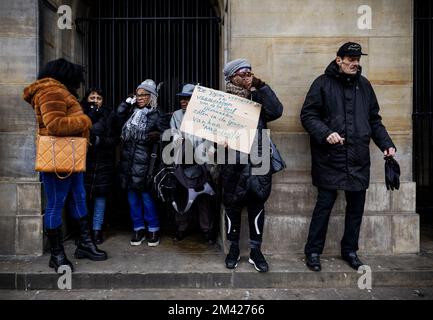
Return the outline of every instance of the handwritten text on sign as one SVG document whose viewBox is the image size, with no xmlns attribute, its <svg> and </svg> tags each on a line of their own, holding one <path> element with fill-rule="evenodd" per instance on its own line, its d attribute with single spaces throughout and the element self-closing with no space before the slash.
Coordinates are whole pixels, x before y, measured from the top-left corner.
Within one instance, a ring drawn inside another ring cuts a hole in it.
<svg viewBox="0 0 433 320">
<path fill-rule="evenodd" d="M 253 101 L 220 91 L 200 86 L 196 86 L 188 106 L 180 129 L 184 132 L 190 134 L 215 142 L 220 143 L 226 141 L 229 147 L 246 153 L 250 153 L 256 130 L 261 109 L 261 105 Z"/>
</svg>

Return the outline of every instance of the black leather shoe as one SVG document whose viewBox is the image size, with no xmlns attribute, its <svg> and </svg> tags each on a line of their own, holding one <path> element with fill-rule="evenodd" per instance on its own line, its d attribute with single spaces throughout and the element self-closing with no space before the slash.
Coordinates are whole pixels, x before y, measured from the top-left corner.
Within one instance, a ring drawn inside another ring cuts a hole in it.
<svg viewBox="0 0 433 320">
<path fill-rule="evenodd" d="M 311 253 L 313 254 L 306 254 L 306 264 L 309 269 L 313 271 L 317 272 L 321 271 L 321 268 L 320 255 L 316 253 Z"/>
<path fill-rule="evenodd" d="M 96 245 L 99 245 L 103 243 L 102 231 L 100 230 L 93 230 L 92 237 L 93 240 Z"/>
<path fill-rule="evenodd" d="M 226 268 L 231 269 L 232 269 L 236 268 L 240 259 L 240 252 L 239 247 L 231 246 L 230 245 L 230 249 L 228 255 L 227 255 L 225 260 Z"/>
<path fill-rule="evenodd" d="M 86 258 L 95 261 L 102 261 L 107 260 L 107 253 L 97 248 L 90 236 L 89 223 L 88 225 L 87 216 L 79 220 L 80 237 L 77 243 L 77 247 L 74 255 L 77 259 L 81 259 Z"/>
<path fill-rule="evenodd" d="M 253 264 L 255 269 L 260 272 L 267 272 L 269 269 L 268 263 L 266 261 L 260 249 L 251 249 L 250 253 L 249 262 L 249 263 Z"/>
<path fill-rule="evenodd" d="M 356 253 L 357 252 L 350 252 L 352 253 L 342 254 L 342 259 L 348 263 L 350 267 L 356 270 L 361 266 L 365 264 L 361 262 Z"/>
</svg>

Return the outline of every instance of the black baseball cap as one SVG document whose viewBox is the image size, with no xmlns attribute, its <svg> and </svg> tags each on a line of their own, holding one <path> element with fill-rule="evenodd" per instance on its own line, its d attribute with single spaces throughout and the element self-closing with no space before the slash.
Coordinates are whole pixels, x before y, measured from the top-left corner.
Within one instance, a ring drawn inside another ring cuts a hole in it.
<svg viewBox="0 0 433 320">
<path fill-rule="evenodd" d="M 368 54 L 362 53 L 362 48 L 360 44 L 352 42 L 347 42 L 340 47 L 337 53 L 337 56 L 341 57 L 348 56 L 353 56 L 357 57 Z"/>
</svg>

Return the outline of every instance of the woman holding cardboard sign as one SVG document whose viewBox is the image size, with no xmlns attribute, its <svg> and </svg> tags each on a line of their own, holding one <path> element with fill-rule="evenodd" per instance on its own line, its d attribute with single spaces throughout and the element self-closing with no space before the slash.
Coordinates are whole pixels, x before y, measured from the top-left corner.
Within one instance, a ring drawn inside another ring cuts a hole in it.
<svg viewBox="0 0 433 320">
<path fill-rule="evenodd" d="M 246 206 L 248 210 L 248 215 L 250 238 L 250 250 L 249 262 L 254 265 L 255 269 L 260 272 L 267 272 L 269 267 L 261 251 L 264 221 L 264 204 L 267 200 L 271 192 L 272 174 L 276 170 L 269 169 L 265 174 L 253 175 L 252 170 L 253 165 L 249 159 L 248 164 L 225 164 L 221 166 L 221 170 L 223 190 L 223 199 L 226 215 L 225 215 L 227 238 L 230 242 L 230 249 L 225 261 L 227 268 L 232 269 L 236 268 L 240 259 L 239 241 L 242 209 Z M 261 149 L 262 130 L 267 128 L 267 122 L 278 119 L 282 115 L 283 106 L 271 88 L 251 73 L 251 65 L 246 59 L 237 59 L 227 63 L 224 68 L 227 92 L 260 103 L 262 108 L 257 127 L 257 135 L 259 143 L 255 146 L 257 154 L 271 158 L 271 153 Z"/>
</svg>

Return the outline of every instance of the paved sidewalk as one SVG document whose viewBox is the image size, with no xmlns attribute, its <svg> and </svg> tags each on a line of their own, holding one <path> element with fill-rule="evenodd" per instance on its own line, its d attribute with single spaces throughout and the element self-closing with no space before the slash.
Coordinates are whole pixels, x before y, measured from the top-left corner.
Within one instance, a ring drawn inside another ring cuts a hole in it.
<svg viewBox="0 0 433 320">
<path fill-rule="evenodd" d="M 433 237 L 430 229 L 422 231 L 422 249 L 420 254 L 391 256 L 359 256 L 372 270 L 372 291 L 358 289 L 358 281 L 362 275 L 351 268 L 338 256 L 322 256 L 322 272 L 315 273 L 306 268 L 303 256 L 266 256 L 270 266 L 270 272 L 263 274 L 257 272 L 248 262 L 248 257 L 242 256 L 238 267 L 234 270 L 227 270 L 224 265 L 225 256 L 218 245 L 208 245 L 200 241 L 200 237 L 191 237 L 179 242 L 175 241 L 168 237 L 164 237 L 159 247 L 149 247 L 144 244 L 135 248 L 129 245 L 130 234 L 126 232 L 109 235 L 101 248 L 108 251 L 109 259 L 103 262 L 95 262 L 87 260 L 78 260 L 73 257 L 75 246 L 73 241 L 67 241 L 64 246 L 68 256 L 75 265 L 75 271 L 71 279 L 72 290 L 59 290 L 58 283 L 60 275 L 55 273 L 48 266 L 49 254 L 35 258 L 20 259 L 0 258 L 0 299 L 25 299 L 29 300 L 48 299 L 104 299 L 189 300 L 202 299 L 206 300 L 233 299 L 237 300 L 260 299 L 273 300 L 284 299 L 293 300 L 326 299 L 339 300 L 362 299 L 397 299 L 430 300 L 433 296 Z"/>
<path fill-rule="evenodd" d="M 421 301 L 426 300 L 433 300 L 433 287 L 421 287 L 417 288 L 399 287 L 388 287 L 386 288 L 374 288 L 371 290 L 365 290 L 342 288 L 308 289 L 196 289 L 129 289 L 107 290 L 34 290 L 27 291 L 15 290 L 0 290 L 0 300 L 13 300 L 17 299 L 22 300 L 198 300 L 250 300 L 417 300 Z"/>
</svg>

